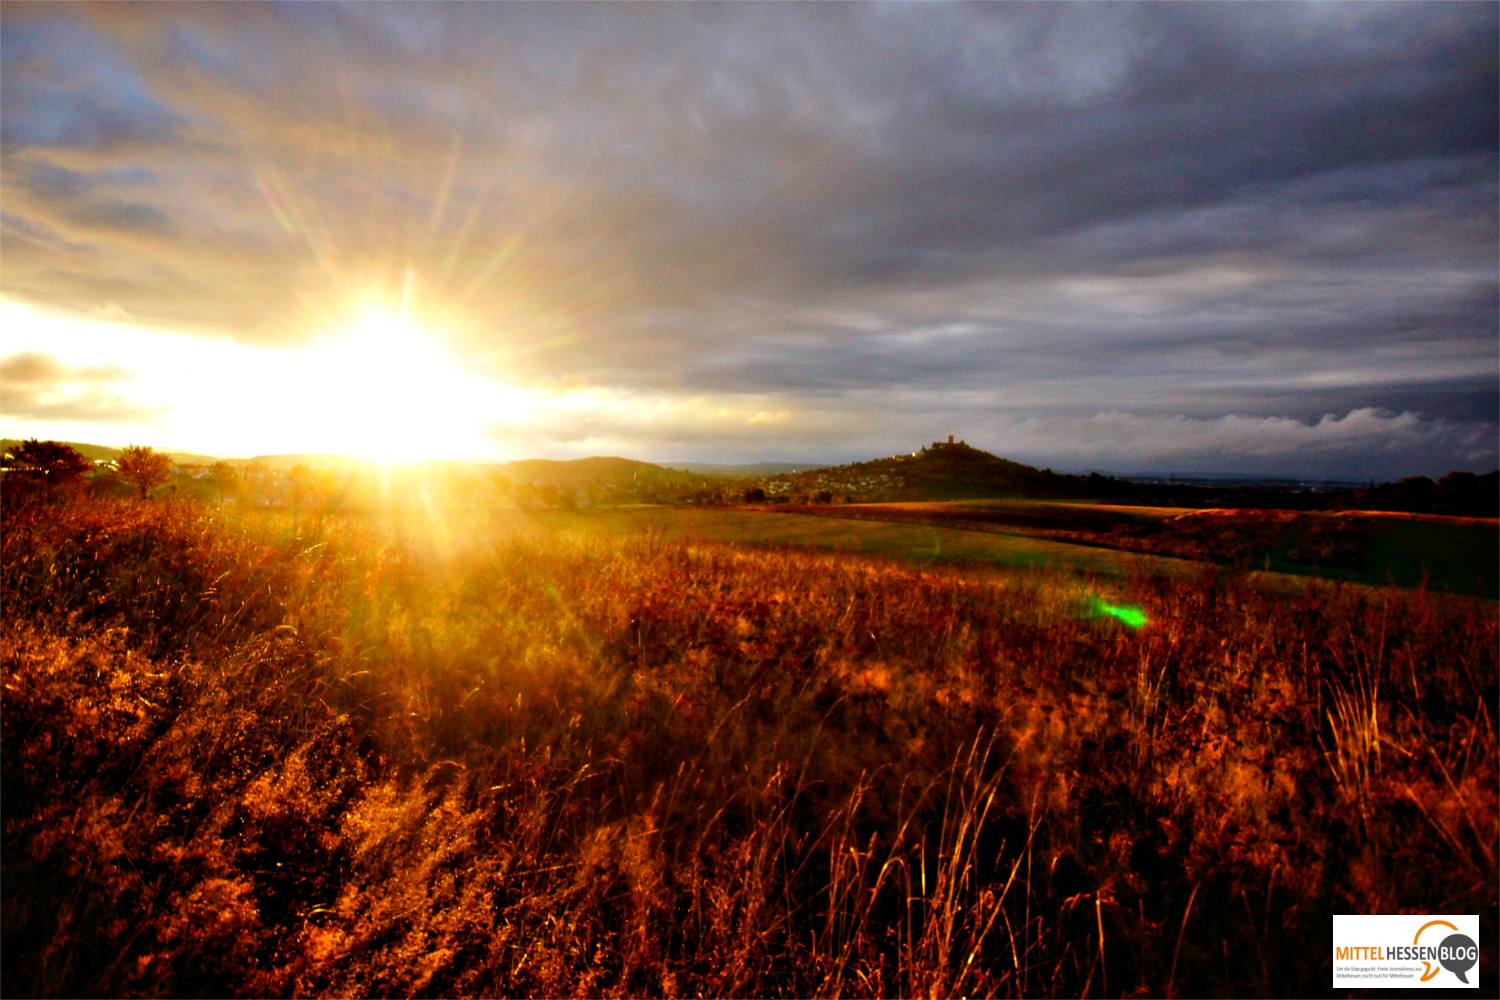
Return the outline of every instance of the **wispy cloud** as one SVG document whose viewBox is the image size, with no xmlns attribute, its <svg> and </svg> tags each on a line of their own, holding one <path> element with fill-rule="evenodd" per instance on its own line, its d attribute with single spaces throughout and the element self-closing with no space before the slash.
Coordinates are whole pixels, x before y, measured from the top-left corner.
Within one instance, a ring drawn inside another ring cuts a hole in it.
<svg viewBox="0 0 1500 1000">
<path fill-rule="evenodd" d="M 0 359 L 0 407 L 7 416 L 49 421 L 111 422 L 142 419 L 161 412 L 161 407 L 134 402 L 128 395 L 129 384 L 135 379 L 133 373 L 114 365 L 92 366 L 70 366 L 47 354 L 36 352 L 21 352 Z"/>
</svg>

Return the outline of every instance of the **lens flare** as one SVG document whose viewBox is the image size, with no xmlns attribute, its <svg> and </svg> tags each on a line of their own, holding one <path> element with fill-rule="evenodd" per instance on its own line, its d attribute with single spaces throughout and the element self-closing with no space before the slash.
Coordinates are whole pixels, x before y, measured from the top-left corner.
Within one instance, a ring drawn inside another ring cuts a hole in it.
<svg viewBox="0 0 1500 1000">
<path fill-rule="evenodd" d="M 1112 616 L 1133 629 L 1139 629 L 1148 623 L 1148 619 L 1141 607 L 1133 606 L 1124 606 L 1111 604 L 1094 595 L 1091 601 L 1094 616 Z"/>
<path fill-rule="evenodd" d="M 441 347 L 439 340 L 398 315 L 373 310 L 344 336 L 320 342 L 300 358 L 301 375 L 317 379 L 317 390 L 303 394 L 299 402 L 307 423 L 334 431 L 340 443 L 337 449 L 387 459 L 447 457 L 481 454 L 486 448 L 482 429 L 492 422 L 524 419 L 529 394 L 470 373 Z"/>
</svg>

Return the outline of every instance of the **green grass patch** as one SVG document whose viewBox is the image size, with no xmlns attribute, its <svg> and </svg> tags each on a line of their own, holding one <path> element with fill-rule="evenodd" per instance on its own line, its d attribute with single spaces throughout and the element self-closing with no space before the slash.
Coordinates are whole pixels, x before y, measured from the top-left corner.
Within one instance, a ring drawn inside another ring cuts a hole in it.
<svg viewBox="0 0 1500 1000">
<path fill-rule="evenodd" d="M 621 530 L 659 530 L 673 536 L 699 537 L 738 544 L 789 545 L 895 558 L 921 565 L 943 562 L 975 562 L 1010 568 L 1044 568 L 1119 576 L 1126 573 L 1179 573 L 1192 571 L 1192 565 L 1184 560 L 1130 553 L 1013 534 L 898 522 L 784 514 L 770 510 L 762 511 L 657 507 L 611 512 L 550 512 L 535 516 L 554 519 L 556 524 Z"/>
<path fill-rule="evenodd" d="M 1317 576 L 1374 586 L 1389 584 L 1405 587 L 1425 587 L 1444 592 L 1495 599 L 1500 595 L 1500 534 L 1494 525 L 1456 519 L 1450 521 L 1308 515 L 1293 524 L 1268 553 L 1270 568 L 1278 572 Z"/>
</svg>

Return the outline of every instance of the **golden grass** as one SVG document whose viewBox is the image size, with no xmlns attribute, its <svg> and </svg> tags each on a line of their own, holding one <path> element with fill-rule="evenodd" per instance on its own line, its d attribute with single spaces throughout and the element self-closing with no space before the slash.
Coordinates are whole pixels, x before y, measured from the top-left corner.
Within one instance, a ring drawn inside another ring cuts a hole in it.
<svg viewBox="0 0 1500 1000">
<path fill-rule="evenodd" d="M 3 557 L 3 987 L 6 995 L 1112 995 L 1305 994 L 1326 988 L 1332 912 L 1478 912 L 1490 938 L 1496 917 L 1496 611 L 1492 603 L 1312 583 L 1303 594 L 1267 594 L 1232 578 L 1104 580 L 1046 572 L 944 567 L 633 534 L 556 532 L 514 515 L 317 516 L 295 511 L 208 512 L 186 505 L 80 500 L 7 510 Z M 1090 613 L 1100 600 L 1145 611 L 1141 630 Z"/>
</svg>

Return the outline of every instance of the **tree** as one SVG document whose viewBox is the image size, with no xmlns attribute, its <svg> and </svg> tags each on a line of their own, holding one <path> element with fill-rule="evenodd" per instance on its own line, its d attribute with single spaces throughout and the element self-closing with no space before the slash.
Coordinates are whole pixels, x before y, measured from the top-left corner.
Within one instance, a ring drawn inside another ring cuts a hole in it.
<svg viewBox="0 0 1500 1000">
<path fill-rule="evenodd" d="M 209 473 L 210 479 L 219 491 L 219 497 L 222 504 L 227 495 L 234 493 L 240 482 L 240 478 L 236 469 L 228 463 L 221 460 L 210 466 Z"/>
<path fill-rule="evenodd" d="M 244 466 L 239 470 L 240 492 L 243 499 L 248 502 L 258 501 L 265 503 L 265 495 L 270 488 L 271 480 L 270 470 L 260 463 L 251 463 Z"/>
<path fill-rule="evenodd" d="M 297 463 L 286 475 L 286 482 L 292 505 L 300 507 L 312 491 L 313 485 L 313 472 L 305 463 Z"/>
<path fill-rule="evenodd" d="M 74 481 L 91 468 L 90 462 L 73 448 L 60 442 L 30 439 L 23 442 L 5 457 L 4 467 L 14 475 L 20 474 L 33 481 L 38 481 L 53 485 Z"/>
<path fill-rule="evenodd" d="M 136 486 L 142 499 L 146 499 L 152 489 L 166 482 L 170 475 L 173 463 L 169 455 L 155 452 L 151 447 L 131 445 L 123 449 L 115 464 L 119 475 Z"/>
</svg>

